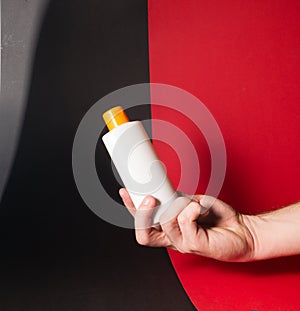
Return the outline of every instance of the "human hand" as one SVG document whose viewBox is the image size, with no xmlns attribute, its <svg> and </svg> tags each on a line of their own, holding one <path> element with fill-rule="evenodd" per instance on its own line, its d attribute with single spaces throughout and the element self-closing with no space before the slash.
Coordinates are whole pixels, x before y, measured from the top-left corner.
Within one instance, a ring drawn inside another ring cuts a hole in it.
<svg viewBox="0 0 300 311">
<path fill-rule="evenodd" d="M 171 219 L 164 221 L 164 213 L 160 219 L 161 226 L 151 227 L 149 225 L 156 203 L 155 198 L 148 196 L 144 199 L 140 207 L 136 209 L 126 189 L 120 189 L 120 194 L 126 207 L 135 218 L 136 230 L 135 230 L 137 242 L 142 245 L 156 247 L 167 247 L 185 253 L 197 254 L 203 256 L 212 258 L 223 261 L 249 261 L 253 259 L 254 253 L 254 240 L 249 227 L 249 216 L 240 214 L 227 204 L 217 199 L 202 195 L 195 195 L 183 210 L 179 210 L 177 214 Z M 203 215 L 203 207 L 207 205 L 207 201 L 211 206 Z M 173 209 L 171 204 L 169 209 Z"/>
</svg>

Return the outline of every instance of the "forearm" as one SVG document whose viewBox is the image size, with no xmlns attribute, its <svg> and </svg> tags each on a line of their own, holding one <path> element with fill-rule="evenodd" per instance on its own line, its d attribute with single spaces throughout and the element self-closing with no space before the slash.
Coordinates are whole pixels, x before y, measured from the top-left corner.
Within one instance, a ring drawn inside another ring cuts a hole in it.
<svg viewBox="0 0 300 311">
<path fill-rule="evenodd" d="M 253 238 L 254 248 L 253 260 L 259 260 L 277 257 L 300 254 L 300 202 L 299 202 L 275 211 L 253 216 L 244 215 L 244 221 L 250 231 Z"/>
</svg>

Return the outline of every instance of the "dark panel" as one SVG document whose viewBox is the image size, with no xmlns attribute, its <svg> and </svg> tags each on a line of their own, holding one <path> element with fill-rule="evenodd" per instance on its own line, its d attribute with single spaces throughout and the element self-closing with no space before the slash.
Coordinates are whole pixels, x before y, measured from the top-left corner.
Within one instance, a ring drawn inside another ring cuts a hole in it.
<svg viewBox="0 0 300 311">
<path fill-rule="evenodd" d="M 148 82 L 147 15 L 147 2 L 139 0 L 114 1 L 83 0 L 56 0 L 50 2 L 41 31 L 35 58 L 25 118 L 16 159 L 0 209 L 0 243 L 1 247 L 0 266 L 0 311 L 29 310 L 90 310 L 194 310 L 180 285 L 164 250 L 145 248 L 137 245 L 132 231 L 110 225 L 97 218 L 85 205 L 78 193 L 73 179 L 71 163 L 72 144 L 76 129 L 85 112 L 101 97 L 114 90 L 130 84 Z M 150 118 L 150 107 L 131 111 L 132 116 L 137 115 L 141 118 Z M 108 161 L 103 149 L 98 149 L 98 166 Z M 117 182 L 111 182 L 111 186 L 117 193 Z"/>
</svg>

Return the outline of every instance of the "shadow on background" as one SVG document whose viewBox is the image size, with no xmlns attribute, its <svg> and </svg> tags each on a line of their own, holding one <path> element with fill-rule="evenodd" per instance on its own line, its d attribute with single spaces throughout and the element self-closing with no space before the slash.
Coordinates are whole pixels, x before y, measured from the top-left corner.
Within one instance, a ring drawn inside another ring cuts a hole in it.
<svg viewBox="0 0 300 311">
<path fill-rule="evenodd" d="M 73 137 L 83 115 L 98 99 L 110 92 L 127 85 L 149 81 L 147 37 L 147 1 L 135 0 L 102 1 L 94 0 L 52 0 L 49 5 L 42 27 L 36 53 L 26 113 L 15 162 L 0 208 L 0 241 L 1 245 L 0 266 L 0 310 L 7 310 L 86 310 L 190 310 L 194 309 L 183 290 L 164 250 L 139 247 L 135 241 L 133 232 L 105 223 L 93 214 L 85 205 L 78 193 L 73 179 L 71 162 Z M 109 160 L 103 148 L 97 147 L 97 162 L 103 169 L 108 168 L 102 180 L 111 191 L 113 196 L 117 197 L 118 184 L 111 179 Z M 138 115 L 140 119 L 150 118 L 150 107 L 131 112 L 132 116 Z"/>
</svg>

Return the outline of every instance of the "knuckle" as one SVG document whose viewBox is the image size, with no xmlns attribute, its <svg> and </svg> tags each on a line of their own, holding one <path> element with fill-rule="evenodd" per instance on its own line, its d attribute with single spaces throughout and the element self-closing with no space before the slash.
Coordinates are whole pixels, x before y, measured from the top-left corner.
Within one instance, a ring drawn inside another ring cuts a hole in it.
<svg viewBox="0 0 300 311">
<path fill-rule="evenodd" d="M 177 219 L 179 224 L 183 225 L 186 224 L 187 220 L 187 218 L 185 214 L 181 213 L 181 215 L 180 213 Z"/>
<path fill-rule="evenodd" d="M 191 241 L 190 241 L 188 245 L 189 252 L 192 253 L 199 250 L 199 246 L 197 242 L 198 241 L 193 241 L 195 240 Z"/>
<path fill-rule="evenodd" d="M 149 245 L 150 241 L 149 237 L 146 236 L 136 235 L 136 239 L 138 243 L 138 244 L 146 246 Z"/>
<path fill-rule="evenodd" d="M 199 203 L 195 202 L 191 202 L 189 205 L 189 210 L 192 211 L 200 209 L 199 208 Z"/>
<path fill-rule="evenodd" d="M 185 247 L 182 247 L 178 248 L 178 251 L 183 254 L 188 254 L 189 252 L 189 250 Z"/>
<path fill-rule="evenodd" d="M 192 235 L 193 236 L 186 237 L 184 238 L 183 243 L 183 247 L 182 247 L 185 251 L 187 253 L 194 253 L 198 251 L 199 251 L 199 242 L 196 238 L 196 236 Z"/>
<path fill-rule="evenodd" d="M 187 254 L 188 252 L 188 248 L 187 248 L 185 243 L 183 241 L 180 243 L 178 243 L 175 245 L 177 250 L 181 253 L 183 254 Z"/>
<path fill-rule="evenodd" d="M 165 232 L 168 232 L 172 230 L 173 226 L 174 225 L 170 222 L 165 222 L 167 223 L 162 224 L 162 227 Z"/>
<path fill-rule="evenodd" d="M 189 245 L 188 250 L 189 253 L 192 253 L 196 251 L 196 247 L 193 245 Z"/>
</svg>

